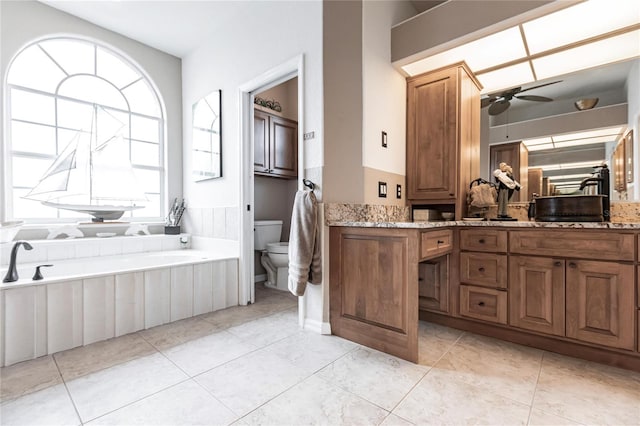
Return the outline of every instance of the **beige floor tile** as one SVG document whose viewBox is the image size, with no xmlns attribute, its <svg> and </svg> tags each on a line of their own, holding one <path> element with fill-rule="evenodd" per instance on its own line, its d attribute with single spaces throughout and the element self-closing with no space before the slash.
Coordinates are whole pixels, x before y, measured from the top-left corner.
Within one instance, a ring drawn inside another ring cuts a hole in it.
<svg viewBox="0 0 640 426">
<path fill-rule="evenodd" d="M 177 384 L 188 379 L 188 376 L 162 355 L 157 353 L 140 358 L 66 382 L 67 388 L 83 422 L 87 422 Z"/>
<path fill-rule="evenodd" d="M 291 361 L 295 365 L 303 369 L 309 374 L 316 372 L 360 345 L 336 336 L 328 335 L 321 335 L 316 333 L 302 330 L 298 333 L 286 338 L 266 347 L 265 350 L 276 354 Z"/>
<path fill-rule="evenodd" d="M 640 425 L 640 374 L 603 365 L 545 352 L 533 406 L 534 408 L 585 424 Z"/>
<path fill-rule="evenodd" d="M 147 425 L 151 426 L 158 425 L 228 425 L 238 417 L 196 383 L 189 380 L 143 399 L 88 423 L 88 425 Z"/>
<path fill-rule="evenodd" d="M 213 324 L 221 329 L 225 329 L 246 323 L 263 317 L 268 315 L 267 311 L 257 308 L 258 305 L 251 305 L 247 306 L 238 306 L 232 307 L 222 310 L 215 311 L 210 313 L 197 317 Z"/>
<path fill-rule="evenodd" d="M 270 344 L 299 332 L 300 328 L 298 325 L 297 311 L 293 310 L 286 310 L 279 313 L 267 316 L 258 320 L 249 322 L 227 329 L 227 331 L 252 344 L 258 347 L 262 347 Z"/>
<path fill-rule="evenodd" d="M 6 367 L 0 368 L 0 401 L 4 401 L 12 399 L 62 383 L 62 378 L 51 355 L 23 362 Z"/>
<path fill-rule="evenodd" d="M 209 322 L 199 317 L 194 317 L 140 331 L 139 334 L 149 343 L 159 350 L 165 350 L 219 331 L 223 329 L 220 325 Z"/>
<path fill-rule="evenodd" d="M 14 425 L 19 426 L 74 425 L 79 425 L 80 421 L 64 385 L 60 384 L 45 389 L 34 392 L 10 401 L 5 402 L 0 405 L 0 411 L 1 425 L 6 426 Z"/>
<path fill-rule="evenodd" d="M 302 380 L 308 376 L 306 372 L 285 359 L 263 349 L 242 357 L 195 377 L 196 381 L 209 391 L 213 396 L 238 415 L 243 416 L 247 414 Z"/>
<path fill-rule="evenodd" d="M 465 334 L 460 339 L 436 364 L 439 370 L 446 370 L 458 380 L 478 387 L 488 391 L 528 405 L 532 402 L 542 359 L 543 351 L 473 334 Z"/>
<path fill-rule="evenodd" d="M 390 413 L 384 420 L 380 425 L 381 426 L 413 426 L 414 424 L 392 413 Z"/>
<path fill-rule="evenodd" d="M 226 331 L 222 331 L 199 339 L 188 342 L 182 345 L 170 348 L 162 352 L 168 358 L 184 371 L 192 377 L 253 351 L 257 349 L 255 346 Z"/>
<path fill-rule="evenodd" d="M 419 363 L 423 365 L 433 366 L 452 346 L 465 332 L 425 321 L 420 321 L 419 326 Z"/>
<path fill-rule="evenodd" d="M 305 424 L 328 425 L 377 425 L 384 419 L 388 412 L 359 397 L 330 384 L 316 376 L 313 376 L 285 392 L 242 419 L 242 424 L 255 425 L 300 425 Z"/>
<path fill-rule="evenodd" d="M 528 425 L 531 426 L 580 426 L 580 423 L 560 417 L 553 414 L 547 413 L 533 408 L 530 415 Z"/>
<path fill-rule="evenodd" d="M 530 409 L 529 405 L 519 403 L 460 380 L 450 370 L 441 370 L 436 366 L 431 370 L 397 407 L 393 413 L 415 424 L 462 425 L 472 424 L 489 425 L 526 425 Z"/>
<path fill-rule="evenodd" d="M 392 410 L 420 379 L 425 375 L 429 368 L 408 362 L 372 349 L 361 347 L 352 351 L 317 373 L 322 378 L 335 385 L 364 398 L 373 403 L 387 410 Z"/>
<path fill-rule="evenodd" d="M 85 346 L 54 354 L 55 360 L 65 381 L 67 381 L 145 356 L 158 352 L 153 347 L 137 334 L 134 333 Z"/>
</svg>

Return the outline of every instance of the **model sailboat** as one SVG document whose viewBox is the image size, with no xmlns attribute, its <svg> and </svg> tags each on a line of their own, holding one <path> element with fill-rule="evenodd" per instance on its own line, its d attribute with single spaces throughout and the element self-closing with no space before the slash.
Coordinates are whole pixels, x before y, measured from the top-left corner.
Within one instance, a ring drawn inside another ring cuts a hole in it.
<svg viewBox="0 0 640 426">
<path fill-rule="evenodd" d="M 118 219 L 127 211 L 144 208 L 134 203 L 148 200 L 137 182 L 128 156 L 128 147 L 122 135 L 125 125 L 102 107 L 96 106 L 92 117 L 91 131 L 80 130 L 55 160 L 39 181 L 24 198 L 40 201 L 43 205 L 93 215 L 92 221 L 99 222 Z"/>
</svg>

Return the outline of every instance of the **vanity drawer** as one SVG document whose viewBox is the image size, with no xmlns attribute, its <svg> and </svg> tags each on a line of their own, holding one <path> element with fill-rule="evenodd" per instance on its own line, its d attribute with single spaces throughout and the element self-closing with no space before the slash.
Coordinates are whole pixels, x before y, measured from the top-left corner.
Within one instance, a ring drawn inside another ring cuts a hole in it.
<svg viewBox="0 0 640 426">
<path fill-rule="evenodd" d="M 460 246 L 462 250 L 488 252 L 507 252 L 507 232 L 501 230 L 479 229 L 472 229 L 466 230 L 464 229 L 460 231 Z"/>
<path fill-rule="evenodd" d="M 581 229 L 573 231 L 562 231 L 558 230 L 548 231 L 529 230 L 509 231 L 509 239 L 510 253 L 537 255 L 552 257 L 576 258 L 602 260 L 634 261 L 634 235 L 630 234 L 613 232 L 593 231 L 586 229 Z"/>
<path fill-rule="evenodd" d="M 420 258 L 423 259 L 433 257 L 442 254 L 448 253 L 452 250 L 453 242 L 453 232 L 449 229 L 444 230 L 421 232 L 421 252 Z"/>
<path fill-rule="evenodd" d="M 507 289 L 507 256 L 496 254 L 468 252 L 460 252 L 460 281 L 465 283 L 497 288 Z"/>
<path fill-rule="evenodd" d="M 501 324 L 507 324 L 507 292 L 499 290 L 465 285 L 460 285 L 460 315 L 464 317 L 468 317 Z"/>
</svg>

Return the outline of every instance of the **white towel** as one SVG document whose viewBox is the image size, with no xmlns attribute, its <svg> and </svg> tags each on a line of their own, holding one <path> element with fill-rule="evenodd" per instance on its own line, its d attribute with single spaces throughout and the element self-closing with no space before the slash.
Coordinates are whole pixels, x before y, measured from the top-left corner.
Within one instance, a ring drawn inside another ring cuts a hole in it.
<svg viewBox="0 0 640 426">
<path fill-rule="evenodd" d="M 291 293 L 297 296 L 304 295 L 307 283 L 320 284 L 322 280 L 319 227 L 317 222 L 318 216 L 318 208 L 315 194 L 311 191 L 297 191 L 294 202 L 291 223 L 289 243 L 289 256 L 288 287 Z"/>
</svg>

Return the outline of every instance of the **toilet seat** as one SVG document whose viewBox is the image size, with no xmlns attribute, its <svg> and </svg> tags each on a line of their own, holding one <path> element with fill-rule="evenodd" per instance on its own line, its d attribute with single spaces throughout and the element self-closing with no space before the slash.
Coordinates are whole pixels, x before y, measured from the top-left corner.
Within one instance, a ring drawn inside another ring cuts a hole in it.
<svg viewBox="0 0 640 426">
<path fill-rule="evenodd" d="M 271 253 L 282 254 L 288 254 L 288 249 L 289 243 L 287 242 L 277 242 L 273 243 L 268 243 L 267 246 L 267 252 Z"/>
</svg>

